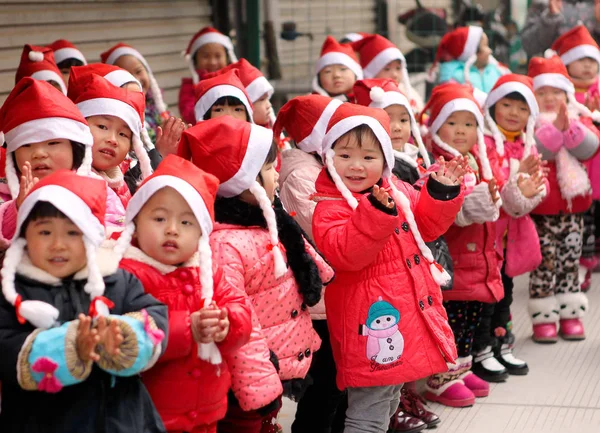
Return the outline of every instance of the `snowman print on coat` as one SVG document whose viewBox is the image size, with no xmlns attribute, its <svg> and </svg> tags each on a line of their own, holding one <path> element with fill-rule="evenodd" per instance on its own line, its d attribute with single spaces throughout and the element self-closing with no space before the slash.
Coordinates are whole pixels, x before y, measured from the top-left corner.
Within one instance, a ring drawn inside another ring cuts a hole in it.
<svg viewBox="0 0 600 433">
<path fill-rule="evenodd" d="M 388 302 L 384 301 L 379 297 L 377 301 L 372 304 L 369 309 L 366 325 L 362 327 L 362 335 L 367 337 L 367 358 L 372 362 L 379 364 L 388 364 L 393 363 L 399 360 L 403 352 L 404 346 L 404 339 L 399 330 L 400 312 Z"/>
</svg>

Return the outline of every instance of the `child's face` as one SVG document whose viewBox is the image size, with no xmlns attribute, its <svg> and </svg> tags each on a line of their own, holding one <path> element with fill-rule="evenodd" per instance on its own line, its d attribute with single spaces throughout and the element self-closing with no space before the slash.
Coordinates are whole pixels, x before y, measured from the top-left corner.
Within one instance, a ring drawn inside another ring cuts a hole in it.
<svg viewBox="0 0 600 433">
<path fill-rule="evenodd" d="M 382 177 L 384 165 L 384 158 L 381 146 L 373 134 L 364 134 L 359 145 L 356 135 L 352 133 L 348 133 L 338 139 L 334 147 L 335 156 L 334 161 L 335 170 L 342 180 L 344 184 L 350 191 L 358 193 L 366 190 L 374 186 Z"/>
<path fill-rule="evenodd" d="M 195 66 L 197 70 L 205 70 L 209 72 L 215 72 L 227 66 L 227 55 L 225 47 L 223 45 L 216 43 L 209 43 L 202 46 L 197 52 L 195 58 Z"/>
<path fill-rule="evenodd" d="M 398 60 L 394 60 L 386 65 L 374 78 L 384 78 L 391 79 L 399 85 L 402 81 L 402 63 Z"/>
<path fill-rule="evenodd" d="M 471 112 L 465 111 L 455 111 L 450 115 L 446 121 L 438 131 L 438 135 L 442 141 L 458 151 L 460 154 L 465 155 L 470 151 L 477 141 L 477 122 L 475 117 Z"/>
<path fill-rule="evenodd" d="M 43 217 L 30 221 L 25 231 L 25 236 L 28 254 L 33 265 L 57 278 L 64 278 L 72 275 L 84 268 L 87 263 L 87 258 L 81 230 L 67 218 L 57 217 Z"/>
<path fill-rule="evenodd" d="M 587 57 L 574 61 L 567 66 L 568 73 L 573 79 L 584 82 L 590 82 L 590 84 L 596 79 L 598 75 L 599 67 L 598 63 L 592 58 Z"/>
<path fill-rule="evenodd" d="M 143 91 L 137 83 L 133 82 L 129 82 L 122 85 L 121 88 L 123 88 L 133 92 L 143 92 Z"/>
<path fill-rule="evenodd" d="M 264 125 L 270 123 L 270 116 L 272 112 L 272 107 L 267 92 L 261 98 L 253 103 L 253 119 L 256 124 L 260 125 Z"/>
<path fill-rule="evenodd" d="M 24 145 L 15 150 L 15 158 L 17 167 L 20 171 L 26 162 L 31 163 L 32 172 L 32 176 L 41 179 L 58 170 L 64 169 L 71 170 L 73 167 L 73 149 L 69 140 L 63 139 L 55 139 L 42 142 Z"/>
<path fill-rule="evenodd" d="M 558 88 L 549 86 L 543 86 L 538 89 L 535 92 L 536 99 L 540 108 L 540 111 L 550 113 L 558 113 L 560 107 L 563 103 L 567 103 L 567 96 L 566 92 Z"/>
<path fill-rule="evenodd" d="M 157 191 L 143 206 L 135 220 L 136 228 L 134 236 L 141 250 L 147 255 L 161 263 L 168 265 L 180 265 L 189 260 L 198 249 L 198 243 L 202 232 L 199 224 L 189 205 L 177 191 L 168 186 Z"/>
<path fill-rule="evenodd" d="M 495 105 L 495 119 L 497 124 L 506 131 L 516 132 L 524 130 L 527 124 L 529 118 L 530 112 L 529 106 L 526 102 L 508 99 L 509 98 L 501 98 Z"/>
<path fill-rule="evenodd" d="M 279 185 L 278 183 L 279 175 L 276 169 L 276 162 L 271 163 L 265 163 L 262 167 L 259 175 L 256 179 L 263 187 L 265 189 L 267 196 L 272 203 L 274 200 L 276 191 Z M 241 200 L 253 205 L 258 205 L 256 198 L 249 190 L 245 190 L 239 196 Z"/>
<path fill-rule="evenodd" d="M 101 115 L 88 117 L 87 120 L 94 139 L 94 144 L 92 149 L 93 155 L 93 168 L 100 171 L 105 171 L 118 166 L 125 158 L 130 150 L 133 136 L 132 132 L 126 123 L 118 117 Z"/>
<path fill-rule="evenodd" d="M 345 65 L 335 64 L 324 67 L 319 73 L 319 80 L 322 88 L 331 95 L 333 96 L 350 93 L 354 84 L 356 81 L 356 77 L 353 71 Z"/>
<path fill-rule="evenodd" d="M 488 64 L 489 58 L 492 52 L 491 48 L 489 47 L 489 43 L 488 36 L 484 33 L 483 33 L 478 47 L 476 65 L 479 67 L 483 67 Z"/>
<path fill-rule="evenodd" d="M 214 104 L 211 108 L 210 112 L 211 114 L 210 118 L 212 119 L 228 115 L 235 118 L 240 120 L 247 121 L 247 114 L 245 106 L 240 102 L 240 104 L 232 105 L 227 104 L 221 105 Z"/>
<path fill-rule="evenodd" d="M 145 96 L 148 92 L 150 85 L 150 80 L 148 72 L 143 64 L 140 60 L 135 57 L 131 55 L 123 55 L 116 60 L 114 64 L 119 67 L 126 70 L 130 73 L 139 81 L 142 86 L 142 90 Z"/>
<path fill-rule="evenodd" d="M 390 118 L 391 139 L 394 150 L 403 151 L 404 146 L 409 139 L 411 134 L 411 123 L 409 114 L 405 107 L 397 104 L 389 106 L 384 109 Z"/>
</svg>

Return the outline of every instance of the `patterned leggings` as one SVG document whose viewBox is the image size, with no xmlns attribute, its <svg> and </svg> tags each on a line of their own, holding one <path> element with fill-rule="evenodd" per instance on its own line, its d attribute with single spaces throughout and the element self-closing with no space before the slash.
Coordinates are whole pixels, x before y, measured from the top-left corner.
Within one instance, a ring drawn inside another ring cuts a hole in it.
<svg viewBox="0 0 600 433">
<path fill-rule="evenodd" d="M 447 301 L 443 303 L 448 315 L 450 327 L 454 333 L 458 356 L 462 358 L 471 355 L 475 332 L 480 322 L 483 303 L 476 301 Z"/>
<path fill-rule="evenodd" d="M 583 214 L 570 214 L 568 215 L 532 215 L 540 240 L 542 259 L 540 266 L 531 273 L 529 290 L 531 298 L 541 298 L 552 296 L 557 293 L 580 292 L 580 287 L 578 274 L 579 262 L 582 251 Z"/>
</svg>

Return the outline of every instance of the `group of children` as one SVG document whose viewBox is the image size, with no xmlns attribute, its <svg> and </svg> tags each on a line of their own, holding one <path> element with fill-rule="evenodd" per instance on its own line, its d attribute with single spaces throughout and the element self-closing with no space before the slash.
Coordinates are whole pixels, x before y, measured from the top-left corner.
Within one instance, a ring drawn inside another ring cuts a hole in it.
<svg viewBox="0 0 600 433">
<path fill-rule="evenodd" d="M 531 271 L 529 309 L 536 343 L 585 339 L 582 319 L 589 305 L 583 290 L 596 263 L 593 201 L 600 192 L 596 155 L 600 146 L 598 83 L 600 50 L 583 25 L 558 38 L 547 58 L 531 59 L 528 76 L 513 74 L 495 60 L 480 27 L 461 27 L 444 36 L 435 59 L 440 81 L 426 104 L 411 86 L 403 54 L 381 35 L 350 34 L 344 44 L 328 36 L 316 65 L 312 94 L 291 99 L 275 114 L 269 100 L 275 90 L 259 70 L 244 59 L 237 61 L 230 38 L 209 27 L 194 35 L 185 53 L 193 78 L 183 80 L 179 97 L 181 119 L 170 116 L 147 60 L 131 46 L 120 43 L 101 55 L 102 63 L 88 64 L 80 51 L 66 40 L 47 47 L 25 45 L 14 88 L 0 110 L 5 168 L 0 219 L 3 257 L 0 332 L 1 429 L 13 432 L 281 432 L 276 420 L 284 396 L 299 402 L 292 432 L 416 432 L 439 424 L 439 418 L 425 408 L 414 382 L 426 378 L 425 399 L 462 408 L 489 394 L 489 383 L 528 373 L 527 363 L 515 357 L 511 312 L 513 278 Z"/>
</svg>

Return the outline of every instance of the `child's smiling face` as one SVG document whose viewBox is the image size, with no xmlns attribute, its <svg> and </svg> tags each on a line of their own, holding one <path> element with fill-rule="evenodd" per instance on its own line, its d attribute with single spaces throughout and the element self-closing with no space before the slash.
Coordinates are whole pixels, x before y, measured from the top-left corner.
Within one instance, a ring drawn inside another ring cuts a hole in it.
<svg viewBox="0 0 600 433">
<path fill-rule="evenodd" d="M 477 142 L 477 121 L 475 115 L 468 111 L 454 111 L 447 119 L 437 132 L 438 135 L 442 141 L 458 151 L 462 155 L 467 155 Z"/>
<path fill-rule="evenodd" d="M 402 62 L 398 59 L 390 62 L 374 77 L 377 78 L 384 78 L 391 79 L 399 85 L 402 81 Z"/>
<path fill-rule="evenodd" d="M 563 103 L 567 103 L 567 96 L 566 92 L 561 89 L 555 87 L 547 86 L 543 86 L 535 90 L 535 96 L 539 106 L 541 112 L 552 113 L 558 113 L 560 107 Z"/>
<path fill-rule="evenodd" d="M 227 55 L 225 47 L 218 43 L 208 43 L 201 46 L 197 51 L 195 55 L 195 68 L 198 70 L 204 70 L 210 72 L 215 72 L 227 66 Z"/>
<path fill-rule="evenodd" d="M 410 116 L 406 108 L 398 104 L 388 106 L 384 109 L 390 118 L 390 125 L 392 145 L 395 151 L 403 151 L 405 145 L 411 137 L 411 123 Z"/>
<path fill-rule="evenodd" d="M 528 104 L 525 102 L 506 98 L 502 98 L 494 105 L 494 114 L 497 125 L 507 131 L 515 132 L 524 130 L 529 119 L 530 111 Z"/>
<path fill-rule="evenodd" d="M 599 67 L 598 63 L 595 59 L 588 57 L 571 62 L 567 67 L 568 73 L 575 84 L 579 86 L 588 86 L 594 83 L 594 82 L 598 77 Z"/>
<path fill-rule="evenodd" d="M 132 55 L 123 55 L 116 60 L 114 64 L 119 67 L 126 70 L 130 73 L 139 81 L 142 86 L 142 90 L 145 96 L 150 88 L 150 81 L 149 74 L 144 65 L 140 60 Z"/>
</svg>

